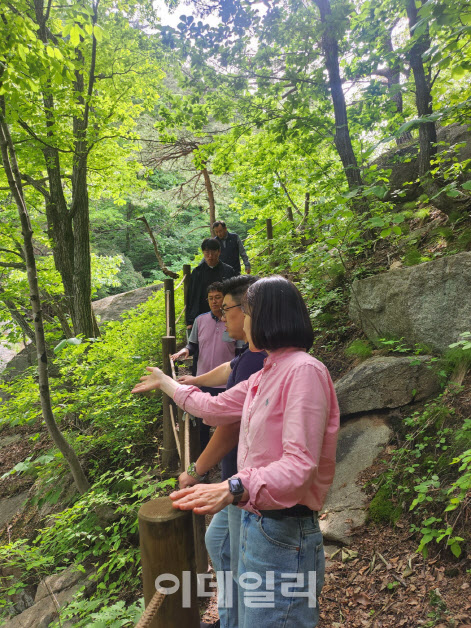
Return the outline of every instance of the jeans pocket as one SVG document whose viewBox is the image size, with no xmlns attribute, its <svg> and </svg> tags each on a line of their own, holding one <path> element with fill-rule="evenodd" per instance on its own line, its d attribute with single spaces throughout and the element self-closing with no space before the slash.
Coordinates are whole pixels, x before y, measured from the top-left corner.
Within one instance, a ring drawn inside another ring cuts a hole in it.
<svg viewBox="0 0 471 628">
<path fill-rule="evenodd" d="M 258 525 L 261 533 L 268 542 L 280 548 L 283 548 L 298 552 L 301 544 L 301 530 L 297 519 L 292 517 L 280 519 L 275 519 L 263 516 L 258 520 Z"/>
</svg>

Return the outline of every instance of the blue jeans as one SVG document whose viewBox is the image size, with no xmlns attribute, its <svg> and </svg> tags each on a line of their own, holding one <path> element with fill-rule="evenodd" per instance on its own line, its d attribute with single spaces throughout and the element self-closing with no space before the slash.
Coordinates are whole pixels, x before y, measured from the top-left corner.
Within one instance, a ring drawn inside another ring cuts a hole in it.
<svg viewBox="0 0 471 628">
<path fill-rule="evenodd" d="M 218 585 L 218 606 L 221 628 L 238 628 L 238 601 L 237 572 L 239 556 L 239 540 L 241 516 L 242 512 L 238 507 L 229 505 L 214 516 L 207 530 L 205 538 L 206 546 L 217 575 Z M 227 590 L 225 586 L 229 581 L 232 585 L 231 590 Z M 232 578 L 226 575 L 232 571 Z"/>
<path fill-rule="evenodd" d="M 325 563 L 323 541 L 316 515 L 304 517 L 286 517 L 278 519 L 263 517 L 243 511 L 240 533 L 239 566 L 239 628 L 313 628 L 319 622 L 319 610 L 317 598 L 323 586 Z"/>
</svg>

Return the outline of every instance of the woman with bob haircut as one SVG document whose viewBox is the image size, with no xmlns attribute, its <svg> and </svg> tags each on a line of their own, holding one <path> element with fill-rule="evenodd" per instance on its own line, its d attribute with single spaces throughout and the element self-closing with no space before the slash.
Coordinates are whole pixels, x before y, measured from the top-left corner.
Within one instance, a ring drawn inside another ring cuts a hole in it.
<svg viewBox="0 0 471 628">
<path fill-rule="evenodd" d="M 324 580 L 324 551 L 317 517 L 334 477 L 336 445 L 339 426 L 339 411 L 333 384 L 326 367 L 307 353 L 313 342 L 313 332 L 308 312 L 301 295 L 293 283 L 279 275 L 261 279 L 249 287 L 241 306 L 245 315 L 244 328 L 251 352 L 265 350 L 268 354 L 262 370 L 215 398 L 192 386 L 180 385 L 156 368 L 146 367 L 149 372 L 132 391 L 138 393 L 160 388 L 185 410 L 204 419 L 210 426 L 240 422 L 237 474 L 227 481 L 214 484 L 200 484 L 171 493 L 174 507 L 200 514 L 216 513 L 230 503 L 242 508 L 239 555 L 239 628 L 274 627 L 312 628 L 318 624 L 319 614 L 317 599 Z"/>
</svg>

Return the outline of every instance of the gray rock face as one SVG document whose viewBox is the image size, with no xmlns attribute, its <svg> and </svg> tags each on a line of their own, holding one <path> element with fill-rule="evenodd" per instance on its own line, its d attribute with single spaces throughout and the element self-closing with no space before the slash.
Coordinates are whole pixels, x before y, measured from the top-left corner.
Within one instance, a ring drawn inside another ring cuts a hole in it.
<svg viewBox="0 0 471 628">
<path fill-rule="evenodd" d="M 366 497 L 356 482 L 359 474 L 370 466 L 390 439 L 392 432 L 384 418 L 371 415 L 352 420 L 342 426 L 340 430 L 337 451 L 337 461 L 335 478 L 324 505 L 320 521 L 320 527 L 326 541 L 347 545 L 351 543 L 350 528 L 364 525 L 366 518 L 366 513 L 365 509 Z"/>
<path fill-rule="evenodd" d="M 372 163 L 391 170 L 389 185 L 391 191 L 399 190 L 406 191 L 406 196 L 400 198 L 404 201 L 416 198 L 420 192 L 416 183 L 403 188 L 404 182 L 414 182 L 418 176 L 418 141 L 388 150 Z M 438 142 L 444 142 L 449 145 L 462 144 L 457 153 L 458 161 L 462 162 L 471 158 L 471 135 L 468 125 L 461 125 L 456 123 L 436 129 Z M 438 153 L 449 147 L 439 144 Z M 467 174 L 463 179 L 469 179 L 471 175 Z"/>
<path fill-rule="evenodd" d="M 371 339 L 387 336 L 402 337 L 410 344 L 421 343 L 439 351 L 445 351 L 450 344 L 457 341 L 460 333 L 471 330 L 471 252 L 465 252 L 407 268 L 395 270 L 353 282 L 349 313 L 352 319 L 365 333 Z"/>
<path fill-rule="evenodd" d="M 163 288 L 163 283 L 153 285 L 114 295 L 99 300 L 92 303 L 92 307 L 95 314 L 100 316 L 100 322 L 114 321 L 119 319 L 122 314 L 127 311 L 148 300 L 151 295 L 155 292 Z"/>
<path fill-rule="evenodd" d="M 23 510 L 23 506 L 24 507 L 28 498 L 28 491 L 17 494 L 11 497 L 0 500 L 0 529 L 9 523 L 13 518 L 16 515 Z"/>
<path fill-rule="evenodd" d="M 63 571 L 58 574 L 54 574 L 43 579 L 38 586 L 34 601 L 36 603 L 52 594 L 56 594 L 56 593 L 69 588 L 76 584 L 84 578 L 84 574 L 72 565 L 72 566 Z"/>
<path fill-rule="evenodd" d="M 41 581 L 37 589 L 35 599 L 31 601 L 31 606 L 19 614 L 11 618 L 4 624 L 5 628 L 45 628 L 58 619 L 61 609 L 68 605 L 78 591 L 84 586 L 87 593 L 95 585 L 90 579 L 90 570 L 86 575 L 78 570 L 73 565 L 58 574 L 52 575 Z"/>
<path fill-rule="evenodd" d="M 388 408 L 396 408 L 407 404 L 414 400 L 419 401 L 429 397 L 440 390 L 438 378 L 430 367 L 429 356 L 387 357 L 372 357 L 350 371 L 335 383 L 335 387 L 342 416 L 355 413 Z"/>
</svg>

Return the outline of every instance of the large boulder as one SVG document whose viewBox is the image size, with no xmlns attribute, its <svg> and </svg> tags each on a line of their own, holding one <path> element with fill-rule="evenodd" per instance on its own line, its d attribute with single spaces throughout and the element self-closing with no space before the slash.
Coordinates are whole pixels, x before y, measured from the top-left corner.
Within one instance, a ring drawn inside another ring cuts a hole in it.
<svg viewBox="0 0 471 628">
<path fill-rule="evenodd" d="M 440 390 L 439 379 L 431 368 L 429 356 L 405 356 L 401 357 L 387 356 L 379 356 L 370 358 L 351 370 L 334 384 L 342 416 L 362 412 L 387 408 L 395 408 L 406 405 L 413 401 L 420 401 L 432 396 Z"/>
<path fill-rule="evenodd" d="M 93 313 L 100 317 L 100 323 L 118 320 L 123 313 L 134 308 L 148 300 L 154 293 L 163 288 L 163 283 L 143 287 L 130 291 L 106 297 L 92 303 Z"/>
<path fill-rule="evenodd" d="M 394 270 L 354 282 L 352 288 L 352 295 L 349 311 L 350 317 L 364 332 L 372 340 L 383 337 L 403 338 L 410 344 L 420 343 L 440 352 L 445 351 L 450 344 L 459 340 L 459 335 L 471 329 L 471 252 L 465 252 L 415 266 Z"/>
<path fill-rule="evenodd" d="M 357 483 L 358 479 L 362 472 L 370 466 L 391 438 L 392 432 L 385 418 L 371 415 L 347 421 L 340 429 L 337 450 L 337 461 L 334 481 L 326 499 L 320 519 L 320 527 L 326 541 L 347 545 L 351 544 L 351 530 L 365 523 L 367 497 Z"/>
</svg>

